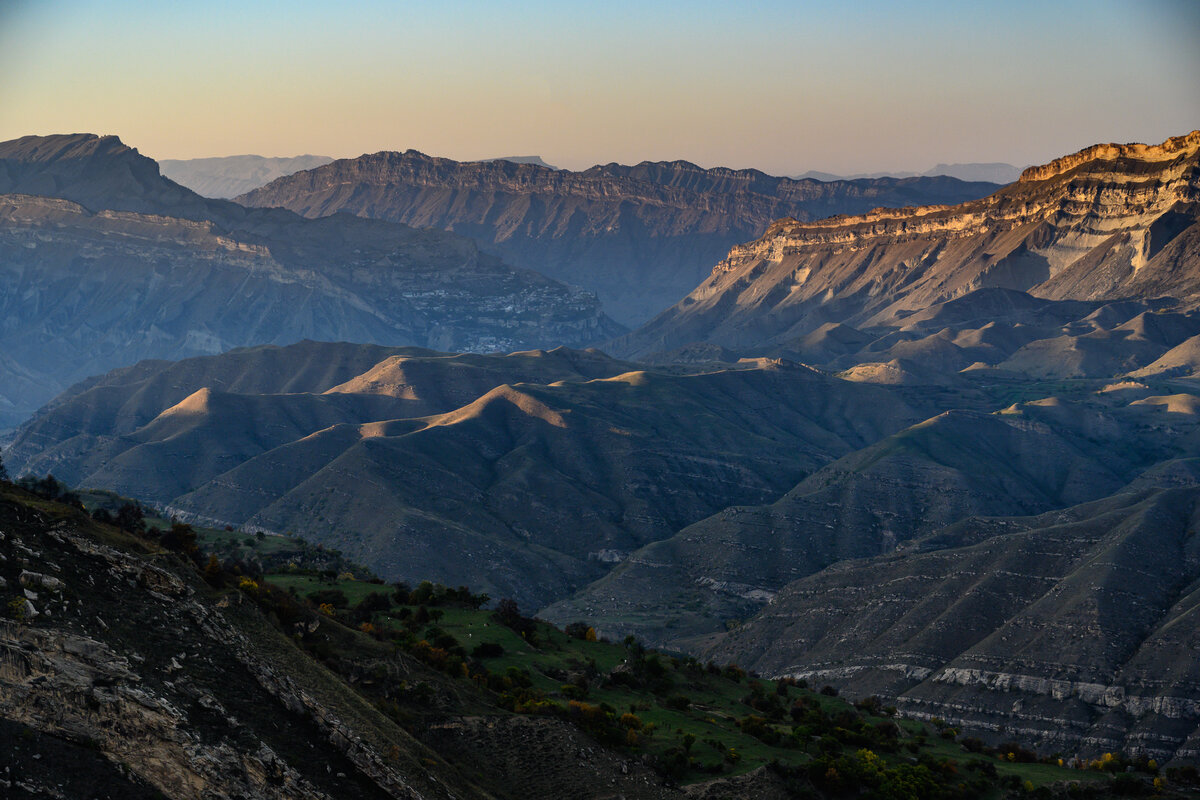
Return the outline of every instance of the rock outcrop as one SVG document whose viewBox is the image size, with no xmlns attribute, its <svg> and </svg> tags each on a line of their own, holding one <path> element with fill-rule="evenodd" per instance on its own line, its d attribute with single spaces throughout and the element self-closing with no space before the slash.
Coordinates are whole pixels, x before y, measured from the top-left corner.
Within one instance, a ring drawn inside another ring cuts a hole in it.
<svg viewBox="0 0 1200 800">
<path fill-rule="evenodd" d="M 18 613 L 0 622 L 0 719 L 81 747 L 121 766 L 131 787 L 152 786 L 167 797 L 199 800 L 223 796 L 315 800 L 348 796 L 413 800 L 459 793 L 452 774 L 427 769 L 405 775 L 370 728 L 356 729 L 342 721 L 348 710 L 329 706 L 330 691 L 269 661 L 267 641 L 251 641 L 235 619 L 254 617 L 230 607 L 223 612 L 195 579 L 160 566 L 129 537 L 95 526 L 84 517 L 35 508 L 10 488 L 0 487 L 0 570 L 7 575 L 23 566 L 41 568 L 36 616 Z M 391 739 L 415 764 L 422 747 L 395 727 Z M 19 772 L 60 778 L 70 764 L 26 764 Z"/>
</svg>

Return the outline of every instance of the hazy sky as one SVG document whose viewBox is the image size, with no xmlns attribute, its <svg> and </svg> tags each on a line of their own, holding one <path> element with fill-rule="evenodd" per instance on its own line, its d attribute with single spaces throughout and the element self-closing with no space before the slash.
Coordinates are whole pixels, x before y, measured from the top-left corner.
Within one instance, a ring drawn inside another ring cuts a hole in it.
<svg viewBox="0 0 1200 800">
<path fill-rule="evenodd" d="M 411 148 L 463 160 L 535 153 L 562 167 L 684 158 L 707 166 L 756 167 L 775 174 L 926 169 L 938 162 L 989 161 L 1035 164 L 1099 141 L 1156 141 L 1200 127 L 1200 2 L 1193 0 L 874 2 L 455 2 L 175 2 L 0 0 L 0 140 L 33 133 L 111 132 L 155 159 L 237 154 L 353 156 L 378 150 Z"/>
</svg>

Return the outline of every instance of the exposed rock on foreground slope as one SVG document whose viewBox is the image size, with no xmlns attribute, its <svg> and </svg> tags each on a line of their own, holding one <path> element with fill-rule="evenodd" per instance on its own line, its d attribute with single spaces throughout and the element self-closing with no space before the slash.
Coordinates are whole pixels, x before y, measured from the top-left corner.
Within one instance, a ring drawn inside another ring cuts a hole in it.
<svg viewBox="0 0 1200 800">
<path fill-rule="evenodd" d="M 92 525 L 83 515 L 60 516 L 63 509 L 45 508 L 10 489 L 0 489 L 0 548 L 5 586 L 26 588 L 25 622 L 0 621 L 0 715 L 13 724 L 66 739 L 70 760 L 96 776 L 94 785 L 76 786 L 76 796 L 203 798 L 217 796 L 268 798 L 384 797 L 444 797 L 463 789 L 443 780 L 447 770 L 417 767 L 423 748 L 315 665 L 288 673 L 269 656 L 293 646 L 251 609 L 218 608 L 199 582 L 167 564 L 161 566 L 128 536 Z M 70 765 L 30 762 L 9 779 L 36 785 L 36 775 L 58 783 L 72 772 Z M 403 754 L 404 767 L 385 758 L 393 742 Z M 114 762 L 107 775 L 95 763 Z"/>
<path fill-rule="evenodd" d="M 613 344 L 612 351 L 625 357 L 638 357 L 704 341 L 753 354 L 790 352 L 807 361 L 808 337 L 827 323 L 880 331 L 900 329 L 918 311 L 982 288 L 1014 289 L 1047 299 L 1096 300 L 1171 297 L 1192 308 L 1200 296 L 1200 130 L 1157 145 L 1100 145 L 1040 167 L 1031 167 L 1014 183 L 983 199 L 958 205 L 884 210 L 809 223 L 781 219 L 757 241 L 733 248 L 707 279 L 679 303 Z"/>
<path fill-rule="evenodd" d="M 663 777 L 623 750 L 602 747 L 568 721 L 538 716 L 514 716 L 471 682 L 446 676 L 385 642 L 363 636 L 311 610 L 295 605 L 285 625 L 272 611 L 232 589 L 213 590 L 189 563 L 145 540 L 90 520 L 85 514 L 0 484 L 0 589 L 6 602 L 0 628 L 0 794 L 7 798 L 94 798 L 106 800 L 209 800 L 234 797 L 249 800 L 398 800 L 541 798 L 680 800 L 696 795 L 724 800 L 778 790 L 779 778 L 761 773 L 696 787 L 699 795 L 665 784 Z M 317 642 L 343 664 L 324 663 L 300 642 Z M 376 703 L 382 690 L 392 702 Z"/>
<path fill-rule="evenodd" d="M 627 326 L 641 323 L 689 292 L 732 245 L 760 236 L 770 223 L 784 216 L 810 220 L 840 213 L 860 213 L 876 207 L 959 202 L 978 198 L 997 188 L 995 183 L 967 183 L 948 177 L 888 178 L 827 182 L 772 177 L 755 170 L 704 169 L 684 161 L 596 166 L 579 173 L 505 161 L 462 163 L 410 151 L 382 152 L 344 160 L 283 178 L 236 199 L 250 206 L 281 206 L 311 218 L 341 212 L 464 233 L 507 260 L 597 293 L 607 313 Z"/>
<path fill-rule="evenodd" d="M 76 136 L 25 138 L 0 144 L 0 352 L 0 426 L 16 423 L 67 385 L 88 376 L 146 358 L 181 358 L 250 344 L 287 343 L 309 338 L 417 345 L 468 351 L 511 350 L 529 346 L 591 343 L 620 330 L 600 312 L 594 296 L 480 253 L 473 241 L 451 234 L 344 216 L 311 221 L 282 210 L 248 210 L 232 203 L 206 199 L 159 176 L 157 165 L 112 137 Z"/>
</svg>

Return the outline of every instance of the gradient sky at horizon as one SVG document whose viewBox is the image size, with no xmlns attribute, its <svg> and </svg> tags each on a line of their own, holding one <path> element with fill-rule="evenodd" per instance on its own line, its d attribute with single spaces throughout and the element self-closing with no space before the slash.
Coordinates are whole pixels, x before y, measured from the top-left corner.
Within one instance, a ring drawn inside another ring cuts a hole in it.
<svg viewBox="0 0 1200 800">
<path fill-rule="evenodd" d="M 1108 0 L 1048 2 L 756 2 L 458 2 L 439 5 L 411 2 L 134 2 L 130 0 L 0 0 L 0 141 L 32 133 L 111 132 L 155 159 L 243 154 L 356 156 L 367 151 L 412 149 L 462 160 L 534 153 L 559 166 L 578 169 L 599 163 L 683 158 L 706 166 L 755 167 L 774 174 L 924 170 L 939 162 L 1000 161 L 1021 165 L 1039 163 L 1099 141 L 1156 141 L 1200 127 L 1200 3 L 1195 0 Z"/>
</svg>

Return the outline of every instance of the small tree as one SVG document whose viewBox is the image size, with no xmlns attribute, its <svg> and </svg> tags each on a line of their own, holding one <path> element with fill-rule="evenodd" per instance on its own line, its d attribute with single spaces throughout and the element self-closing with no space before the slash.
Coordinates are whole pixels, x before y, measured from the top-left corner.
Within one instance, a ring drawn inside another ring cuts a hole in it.
<svg viewBox="0 0 1200 800">
<path fill-rule="evenodd" d="M 10 479 L 6 468 L 3 462 L 2 458 L 0 458 L 0 481 L 5 482 L 9 482 Z"/>
<path fill-rule="evenodd" d="M 145 531 L 144 510 L 136 503 L 125 503 L 119 508 L 115 518 L 116 525 L 125 530 L 134 533 L 141 533 Z"/>
<path fill-rule="evenodd" d="M 188 555 L 192 555 L 198 552 L 197 537 L 195 530 L 187 523 L 173 522 L 172 527 L 161 535 L 160 542 L 164 548 Z"/>
</svg>

